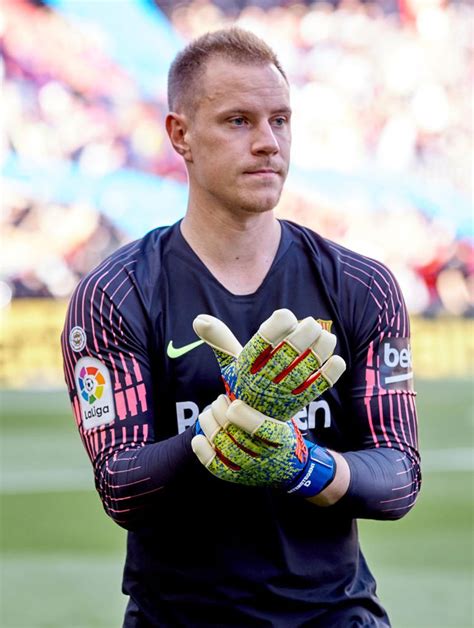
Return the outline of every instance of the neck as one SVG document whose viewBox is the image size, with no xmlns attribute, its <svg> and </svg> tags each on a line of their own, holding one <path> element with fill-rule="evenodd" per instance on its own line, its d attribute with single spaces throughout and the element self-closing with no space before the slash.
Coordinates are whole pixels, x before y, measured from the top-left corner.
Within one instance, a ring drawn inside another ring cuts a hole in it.
<svg viewBox="0 0 474 628">
<path fill-rule="evenodd" d="M 232 214 L 227 211 L 205 210 L 188 208 L 186 215 L 181 224 L 181 230 L 184 237 L 199 257 L 212 260 L 220 264 L 225 263 L 234 263 L 238 259 L 241 263 L 246 260 L 251 261 L 262 257 L 274 256 L 279 243 L 281 227 L 272 211 L 253 214 L 246 212 Z"/>
<path fill-rule="evenodd" d="M 208 211 L 189 208 L 181 224 L 182 235 L 207 268 L 221 284 L 234 294 L 250 294 L 256 291 L 261 284 L 269 270 L 277 252 L 281 234 L 281 226 L 272 211 L 256 214 L 232 214 L 227 211 Z"/>
</svg>

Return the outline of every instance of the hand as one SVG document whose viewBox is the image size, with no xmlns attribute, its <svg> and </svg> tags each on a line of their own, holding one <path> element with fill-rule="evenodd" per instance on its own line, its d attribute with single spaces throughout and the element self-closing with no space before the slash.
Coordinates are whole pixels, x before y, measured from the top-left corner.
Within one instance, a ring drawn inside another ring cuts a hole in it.
<svg viewBox="0 0 474 628">
<path fill-rule="evenodd" d="M 209 315 L 199 315 L 194 321 L 193 326 L 197 335 L 212 347 L 218 361 L 228 396 L 242 400 L 256 410 L 284 421 L 292 417 L 300 410 L 334 384 L 346 369 L 344 360 L 339 356 L 331 356 L 336 344 L 336 337 L 325 330 L 310 316 L 299 322 L 289 309 L 276 310 L 260 327 L 258 331 L 243 348 L 228 327 L 220 320 Z"/>
<path fill-rule="evenodd" d="M 212 474 L 220 479 L 235 483 L 251 486 L 282 488 L 290 493 L 311 497 L 322 491 L 334 478 L 336 467 L 334 459 L 327 450 L 304 439 L 294 421 L 283 422 L 266 416 L 239 400 L 231 401 L 222 394 L 210 407 L 199 416 L 197 434 L 193 439 L 191 444 L 194 452 L 200 461 Z"/>
</svg>

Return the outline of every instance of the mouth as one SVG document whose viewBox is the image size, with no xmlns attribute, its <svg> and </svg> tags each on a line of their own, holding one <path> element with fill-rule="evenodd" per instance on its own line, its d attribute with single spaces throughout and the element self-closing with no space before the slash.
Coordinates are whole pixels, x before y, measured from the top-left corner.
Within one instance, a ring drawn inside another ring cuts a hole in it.
<svg viewBox="0 0 474 628">
<path fill-rule="evenodd" d="M 279 176 L 279 171 L 269 168 L 261 168 L 259 169 L 244 171 L 244 175 L 248 175 L 260 177 L 268 177 L 270 178 L 275 176 Z"/>
</svg>

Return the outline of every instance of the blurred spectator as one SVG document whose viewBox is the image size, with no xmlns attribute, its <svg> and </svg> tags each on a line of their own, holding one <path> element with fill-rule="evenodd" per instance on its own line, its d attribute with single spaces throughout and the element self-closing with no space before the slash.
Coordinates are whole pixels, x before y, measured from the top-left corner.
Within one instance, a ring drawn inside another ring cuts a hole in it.
<svg viewBox="0 0 474 628">
<path fill-rule="evenodd" d="M 0 255 L 0 266 L 3 276 L 2 287 L 9 286 L 10 298 L 32 297 L 36 296 L 62 298 L 69 296 L 81 277 L 93 267 L 127 241 L 126 237 L 93 207 L 80 203 L 66 206 L 42 202 L 27 198 L 5 186 L 3 190 L 5 212 L 1 215 L 0 225 L 2 236 L 2 245 Z M 6 305 L 7 301 L 3 298 L 2 305 Z"/>
<path fill-rule="evenodd" d="M 260 35 L 275 48 L 290 76 L 294 112 L 293 165 L 305 171 L 327 170 L 350 174 L 368 172 L 381 176 L 412 177 L 428 188 L 434 181 L 472 199 L 471 176 L 472 122 L 472 5 L 422 0 L 400 2 L 364 3 L 353 0 L 338 2 L 224 2 L 196 0 L 189 2 L 155 2 L 168 13 L 174 28 L 187 39 L 236 22 Z M 171 149 L 164 132 L 165 102 L 158 96 L 153 103 L 143 98 L 132 77 L 108 59 L 105 37 L 97 28 L 73 25 L 52 10 L 20 0 L 2 0 L 0 26 L 5 81 L 3 97 L 6 133 L 0 150 L 38 164 L 70 160 L 84 173 L 97 178 L 125 167 L 183 181 L 185 176 L 181 161 Z M 460 241 L 453 220 L 428 217 L 414 201 L 348 194 L 335 198 L 314 188 L 303 191 L 289 181 L 278 210 L 279 215 L 302 222 L 344 245 L 386 262 L 398 277 L 412 312 L 433 315 L 444 313 L 473 316 L 473 243 L 466 237 Z M 1 283 L 14 296 L 68 296 L 78 278 L 128 237 L 93 207 L 77 203 L 66 208 L 48 200 L 22 197 L 11 187 L 4 200 Z"/>
</svg>

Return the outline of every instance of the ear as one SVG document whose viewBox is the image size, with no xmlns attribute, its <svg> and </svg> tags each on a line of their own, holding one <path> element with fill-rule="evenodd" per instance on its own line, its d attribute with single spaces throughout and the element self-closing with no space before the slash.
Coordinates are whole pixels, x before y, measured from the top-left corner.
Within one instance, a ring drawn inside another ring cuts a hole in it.
<svg viewBox="0 0 474 628">
<path fill-rule="evenodd" d="M 176 152 L 180 155 L 187 161 L 192 161 L 191 150 L 187 141 L 188 127 L 189 126 L 187 118 L 184 114 L 179 114 L 175 112 L 169 112 L 165 120 L 166 129 L 172 145 Z"/>
</svg>

